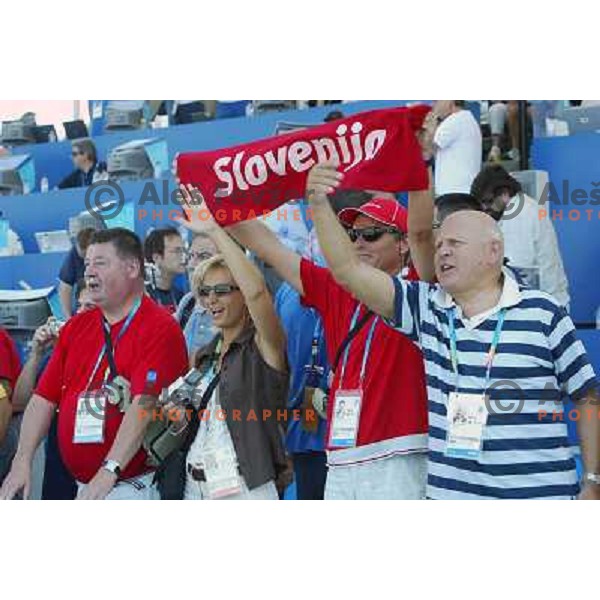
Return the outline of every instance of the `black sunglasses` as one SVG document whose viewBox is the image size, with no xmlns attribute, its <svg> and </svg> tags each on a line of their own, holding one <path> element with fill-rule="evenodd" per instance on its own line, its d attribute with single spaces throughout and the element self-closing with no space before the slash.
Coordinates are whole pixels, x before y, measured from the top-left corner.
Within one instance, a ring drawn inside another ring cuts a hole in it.
<svg viewBox="0 0 600 600">
<path fill-rule="evenodd" d="M 78 151 L 73 151 L 72 153 L 72 157 L 74 157 L 79 156 L 84 154 L 84 152 Z"/>
<path fill-rule="evenodd" d="M 361 238 L 368 243 L 378 241 L 385 233 L 400 234 L 399 230 L 393 227 L 372 226 L 360 229 L 348 228 L 347 233 L 353 243 L 359 238 Z"/>
<path fill-rule="evenodd" d="M 238 286 L 230 284 L 217 284 L 213 286 L 203 286 L 199 287 L 198 292 L 199 297 L 204 298 L 209 297 L 211 291 L 214 291 L 215 295 L 218 297 L 226 296 L 234 291 L 241 289 Z"/>
</svg>

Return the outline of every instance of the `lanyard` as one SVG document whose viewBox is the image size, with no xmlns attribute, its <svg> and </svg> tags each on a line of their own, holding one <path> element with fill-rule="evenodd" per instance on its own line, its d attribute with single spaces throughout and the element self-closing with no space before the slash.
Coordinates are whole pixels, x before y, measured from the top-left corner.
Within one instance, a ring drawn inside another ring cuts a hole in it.
<svg viewBox="0 0 600 600">
<path fill-rule="evenodd" d="M 314 315 L 316 320 L 312 339 L 311 352 L 311 369 L 315 369 L 317 367 L 319 348 L 320 343 L 322 335 L 322 323 L 320 318 L 315 311 Z"/>
<path fill-rule="evenodd" d="M 486 357 L 485 363 L 486 367 L 486 377 L 484 390 L 487 390 L 490 380 L 492 366 L 500 339 L 501 333 L 505 319 L 506 313 L 506 307 L 499 312 L 496 328 L 491 345 Z M 447 312 L 448 316 L 450 332 L 451 361 L 453 370 L 456 376 L 456 388 L 458 388 L 458 381 L 459 377 L 458 366 L 457 337 L 455 326 L 455 309 L 454 307 Z"/>
<path fill-rule="evenodd" d="M 114 344 L 115 349 L 117 344 L 129 327 L 135 315 L 139 309 L 141 304 L 141 299 L 138 298 L 128 315 L 123 326 L 119 332 Z M 104 356 L 107 350 L 107 342 L 106 340 L 101 350 L 92 372 L 88 380 L 86 387 L 87 392 L 96 374 Z M 103 317 L 103 330 L 108 333 L 108 340 L 110 340 L 110 327 Z M 109 351 L 112 355 L 113 348 L 109 346 Z"/>
<path fill-rule="evenodd" d="M 367 361 L 369 356 L 375 328 L 380 317 L 375 317 L 369 331 L 366 342 L 364 351 L 359 380 L 359 384 L 361 388 L 363 383 L 366 370 Z M 352 342 L 346 346 L 342 364 L 342 369 L 339 382 L 339 389 L 343 389 L 342 383 L 344 376 L 349 353 Z M 350 326 L 350 332 L 354 329 L 357 321 L 361 306 L 359 303 L 354 313 Z"/>
</svg>

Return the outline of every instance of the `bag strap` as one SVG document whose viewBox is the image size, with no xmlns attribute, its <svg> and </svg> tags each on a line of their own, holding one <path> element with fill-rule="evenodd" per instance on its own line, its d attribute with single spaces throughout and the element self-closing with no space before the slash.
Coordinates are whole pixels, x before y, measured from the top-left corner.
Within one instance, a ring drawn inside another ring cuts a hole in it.
<svg viewBox="0 0 600 600">
<path fill-rule="evenodd" d="M 186 439 L 181 448 L 181 450 L 187 454 L 196 436 L 200 423 L 199 413 L 206 409 L 212 395 L 220 380 L 220 370 L 214 376 L 210 382 L 202 397 L 197 411 L 194 411 L 195 416 L 192 420 L 191 426 L 187 429 Z"/>
<path fill-rule="evenodd" d="M 351 342 L 374 314 L 371 310 L 368 310 L 363 316 L 348 333 L 338 349 L 331 369 L 334 374 L 336 371 L 343 353 Z"/>
</svg>

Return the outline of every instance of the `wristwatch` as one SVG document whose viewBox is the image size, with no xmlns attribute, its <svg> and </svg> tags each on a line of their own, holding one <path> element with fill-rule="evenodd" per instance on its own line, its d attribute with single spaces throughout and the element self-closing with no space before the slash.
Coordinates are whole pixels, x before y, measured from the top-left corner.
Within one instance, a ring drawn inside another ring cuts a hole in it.
<svg viewBox="0 0 600 600">
<path fill-rule="evenodd" d="M 584 477 L 583 478 L 584 483 L 586 483 L 596 485 L 600 485 L 600 474 L 596 473 L 585 473 Z"/>
<path fill-rule="evenodd" d="M 121 467 L 117 461 L 113 460 L 104 460 L 102 464 L 102 468 L 114 474 L 118 479 L 121 474 Z"/>
</svg>

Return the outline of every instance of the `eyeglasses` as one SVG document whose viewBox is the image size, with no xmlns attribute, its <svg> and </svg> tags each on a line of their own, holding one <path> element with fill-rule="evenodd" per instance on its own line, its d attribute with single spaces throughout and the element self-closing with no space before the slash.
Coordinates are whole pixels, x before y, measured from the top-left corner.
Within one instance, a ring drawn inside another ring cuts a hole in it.
<svg viewBox="0 0 600 600">
<path fill-rule="evenodd" d="M 362 229 L 348 228 L 347 233 L 352 242 L 356 242 L 358 238 L 360 238 L 369 243 L 379 240 L 385 233 L 400 234 L 399 230 L 393 227 L 370 226 Z"/>
<path fill-rule="evenodd" d="M 211 252 L 207 251 L 202 251 L 198 252 L 194 251 L 190 251 L 188 254 L 188 257 L 193 260 L 199 260 L 201 261 L 206 260 L 212 257 L 213 255 Z"/>
<path fill-rule="evenodd" d="M 72 153 L 72 157 L 76 157 L 84 154 L 83 152 L 77 151 L 73 151 Z"/>
<path fill-rule="evenodd" d="M 213 286 L 203 286 L 199 287 L 198 292 L 199 297 L 204 298 L 209 297 L 211 291 L 213 291 L 217 297 L 222 297 L 232 293 L 232 292 L 240 289 L 238 286 L 230 284 L 217 284 Z"/>
</svg>

